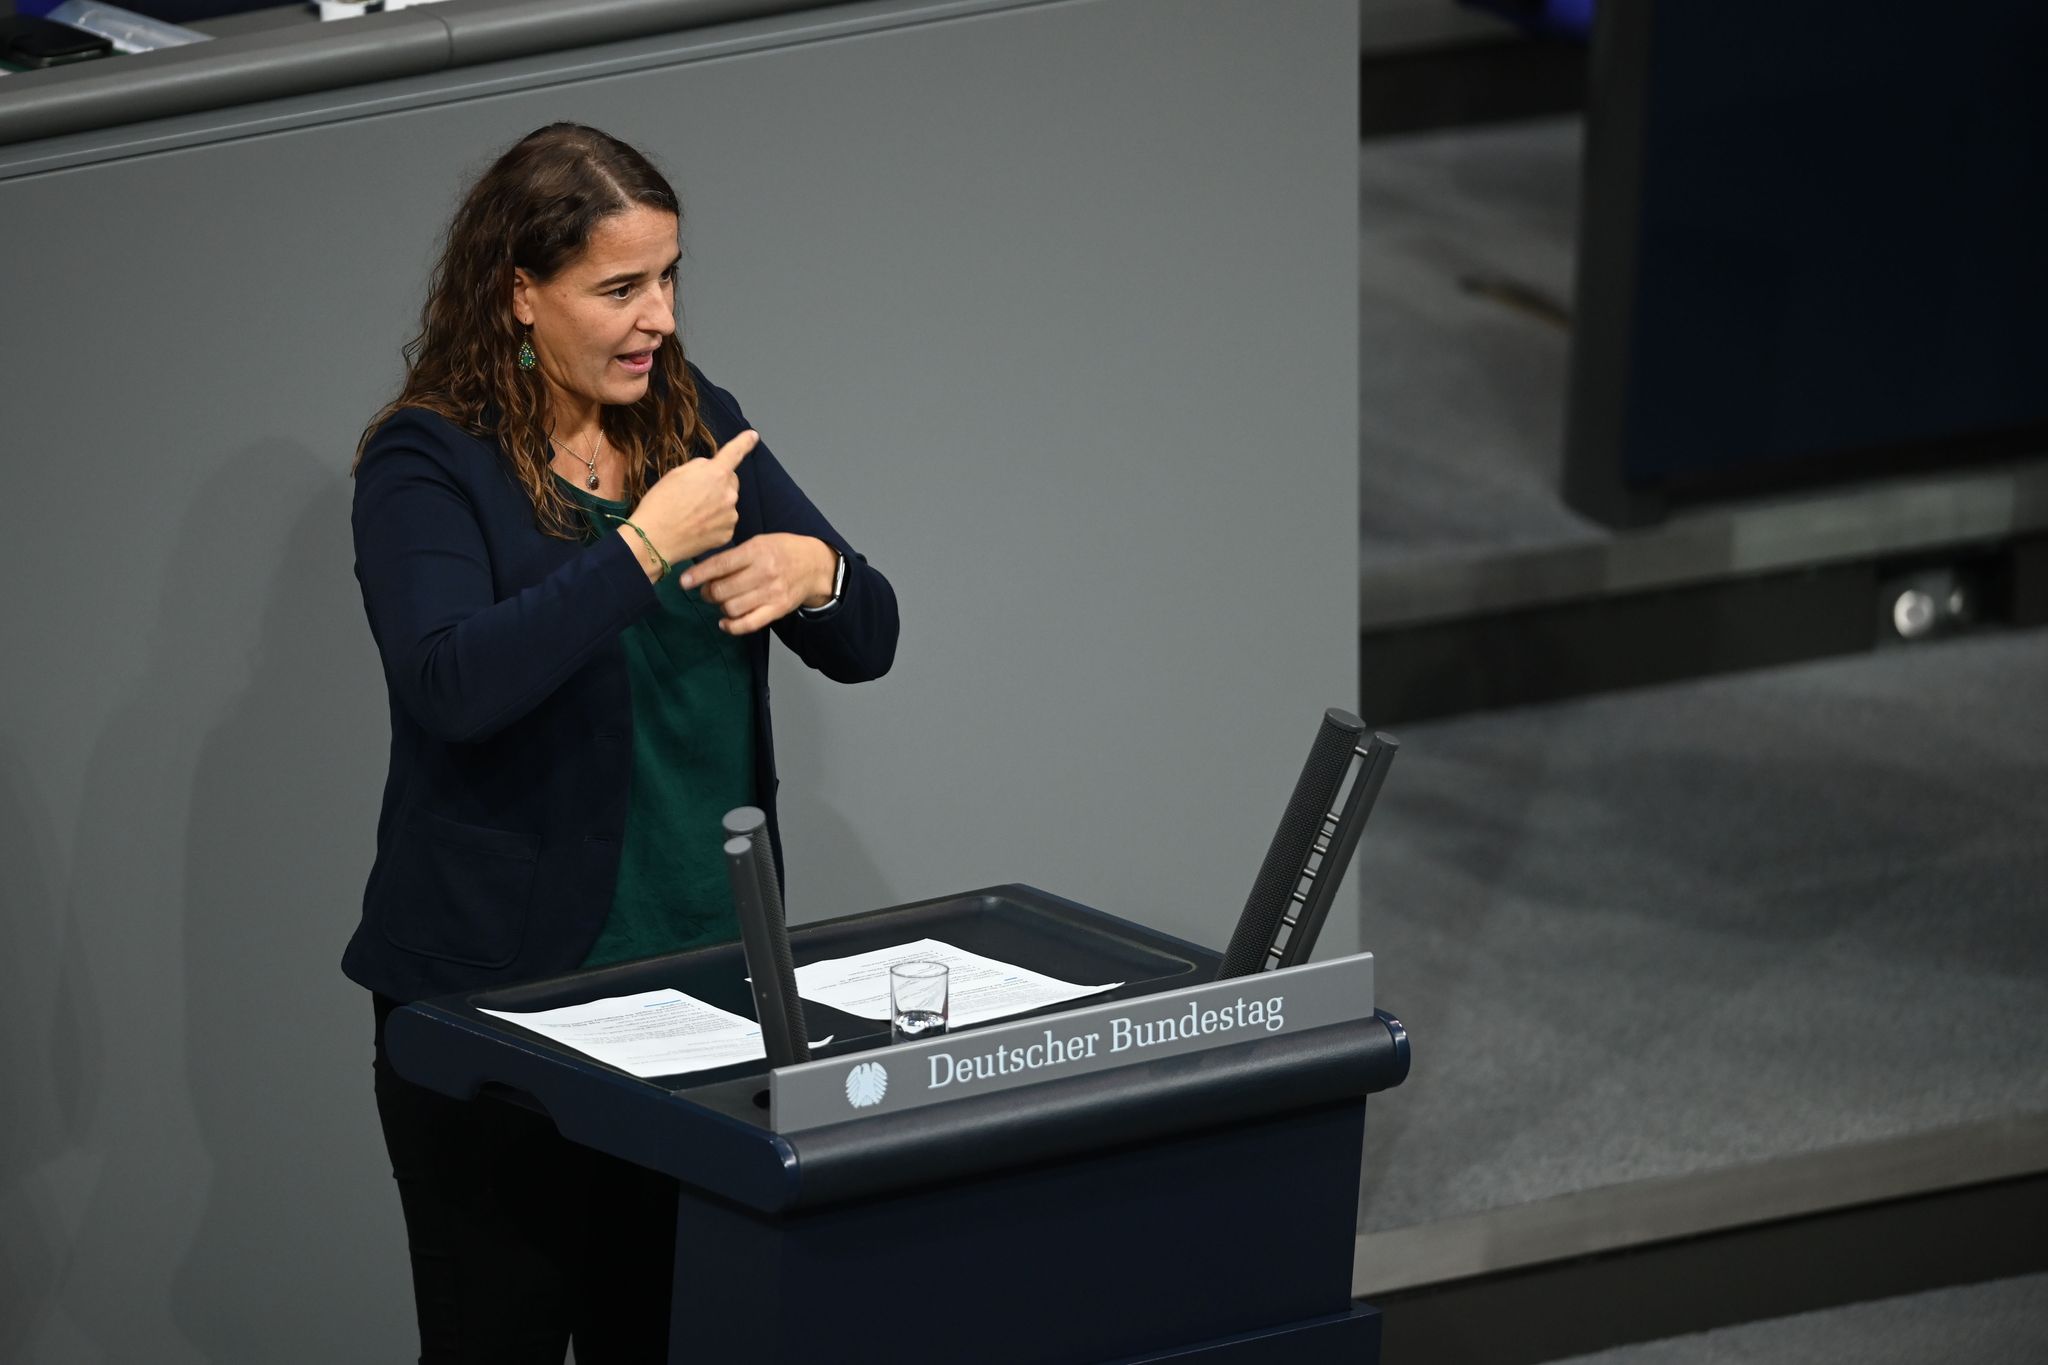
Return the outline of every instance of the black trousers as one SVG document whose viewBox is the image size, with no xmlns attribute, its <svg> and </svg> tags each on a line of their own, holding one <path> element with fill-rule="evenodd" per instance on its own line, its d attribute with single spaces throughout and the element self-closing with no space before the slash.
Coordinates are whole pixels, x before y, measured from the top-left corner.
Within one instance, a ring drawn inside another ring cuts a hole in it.
<svg viewBox="0 0 2048 1365">
<path fill-rule="evenodd" d="M 665 1360 L 675 1234 L 676 1186 L 672 1179 L 566 1141 L 544 1115 L 497 1099 L 454 1100 L 406 1082 L 391 1069 L 384 1050 L 384 1021 L 399 1002 L 376 996 L 374 1082 L 379 1116 L 405 1216 L 421 1340 L 420 1365 L 561 1365 L 573 1338 L 578 1365 L 658 1365 Z"/>
</svg>

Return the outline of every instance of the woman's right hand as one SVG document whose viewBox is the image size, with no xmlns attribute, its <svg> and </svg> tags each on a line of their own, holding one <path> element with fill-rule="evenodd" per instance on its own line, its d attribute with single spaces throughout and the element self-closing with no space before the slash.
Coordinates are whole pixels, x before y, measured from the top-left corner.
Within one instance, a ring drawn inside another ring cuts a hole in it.
<svg viewBox="0 0 2048 1365">
<path fill-rule="evenodd" d="M 709 458 L 692 459 L 666 473 L 650 488 L 629 516 L 671 563 L 691 559 L 727 544 L 737 524 L 738 466 L 760 440 L 751 428 L 732 439 Z M 631 531 L 621 527 L 622 533 L 630 537 Z"/>
</svg>

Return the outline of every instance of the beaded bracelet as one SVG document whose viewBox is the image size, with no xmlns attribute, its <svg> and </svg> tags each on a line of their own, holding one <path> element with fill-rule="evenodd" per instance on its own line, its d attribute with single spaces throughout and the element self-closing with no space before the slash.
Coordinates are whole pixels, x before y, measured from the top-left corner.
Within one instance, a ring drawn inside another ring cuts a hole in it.
<svg viewBox="0 0 2048 1365">
<path fill-rule="evenodd" d="M 614 517 L 619 525 L 630 529 L 640 538 L 656 561 L 659 569 L 658 581 L 668 578 L 672 570 L 670 563 L 653 544 L 647 534 L 631 520 Z"/>
</svg>

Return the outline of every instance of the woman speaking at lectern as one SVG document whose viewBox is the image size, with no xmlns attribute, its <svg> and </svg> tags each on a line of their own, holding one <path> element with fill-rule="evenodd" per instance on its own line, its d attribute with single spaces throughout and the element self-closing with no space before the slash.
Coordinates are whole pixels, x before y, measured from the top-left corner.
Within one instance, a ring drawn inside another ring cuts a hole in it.
<svg viewBox="0 0 2048 1365">
<path fill-rule="evenodd" d="M 680 204 L 668 183 L 640 153 L 595 129 L 556 123 L 519 141 L 473 184 L 449 228 L 399 394 L 368 426 L 357 459 L 353 512 L 356 570 L 389 691 L 392 741 L 373 866 L 343 970 L 376 994 L 376 1099 L 405 1214 L 425 1361 L 561 1362 L 573 1334 L 579 1365 L 664 1360 L 675 1204 L 671 1181 L 560 1140 L 549 1121 L 506 1104 L 453 1102 L 397 1078 L 383 1055 L 383 1021 L 398 1002 L 525 980 L 736 937 L 717 830 L 727 809 L 753 803 L 774 816 L 776 783 L 766 680 L 771 632 L 807 665 L 842 683 L 873 679 L 889 669 L 899 630 L 894 592 L 800 491 L 728 395 L 685 359 L 675 329 Z"/>
</svg>

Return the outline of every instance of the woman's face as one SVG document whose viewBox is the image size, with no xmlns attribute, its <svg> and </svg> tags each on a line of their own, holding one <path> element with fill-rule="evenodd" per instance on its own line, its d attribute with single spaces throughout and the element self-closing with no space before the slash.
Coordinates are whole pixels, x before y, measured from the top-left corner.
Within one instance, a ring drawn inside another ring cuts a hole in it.
<svg viewBox="0 0 2048 1365">
<path fill-rule="evenodd" d="M 674 332 L 674 286 L 679 222 L 675 216 L 647 206 L 637 205 L 600 221 L 582 252 L 545 282 L 515 268 L 512 308 L 519 323 L 530 328 L 537 372 L 548 385 L 556 422 L 578 422 L 589 404 L 631 404 L 646 394 L 655 352 Z"/>
</svg>

